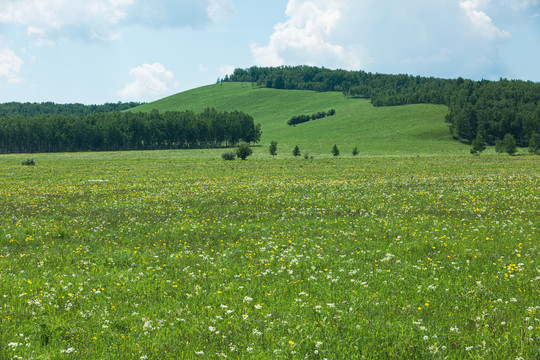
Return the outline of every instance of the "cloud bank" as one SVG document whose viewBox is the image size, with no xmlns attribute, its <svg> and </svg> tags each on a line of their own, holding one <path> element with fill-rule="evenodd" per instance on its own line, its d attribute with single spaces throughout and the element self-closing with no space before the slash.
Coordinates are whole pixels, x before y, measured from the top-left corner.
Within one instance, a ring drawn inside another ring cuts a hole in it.
<svg viewBox="0 0 540 360">
<path fill-rule="evenodd" d="M 147 101 L 168 95 L 175 91 L 178 87 L 178 83 L 174 78 L 174 74 L 166 69 L 162 64 L 157 62 L 152 64 L 145 64 L 131 69 L 129 73 L 136 77 L 134 81 L 126 85 L 123 89 L 118 92 L 118 96 L 126 100 L 137 101 Z"/>
<path fill-rule="evenodd" d="M 472 77 L 497 78 L 506 71 L 506 66 L 500 54 L 503 47 L 513 36 L 489 15 L 496 5 L 490 0 L 417 0 L 410 2 L 399 0 L 361 0 L 289 0 L 286 11 L 287 20 L 276 25 L 266 46 L 252 45 L 252 53 L 255 64 L 263 66 L 310 64 L 334 68 L 361 69 L 377 72 L 418 74 L 445 77 Z M 529 10 L 538 5 L 539 0 L 503 0 L 496 4 L 499 11 Z"/>
<path fill-rule="evenodd" d="M 50 41 L 59 38 L 71 38 L 87 40 L 104 40 L 117 39 L 119 30 L 124 27 L 134 25 L 152 28 L 179 27 L 202 27 L 209 23 L 226 21 L 237 13 L 234 4 L 229 0 L 58 0 L 5 0 L 0 2 L 0 23 L 17 25 L 25 27 L 27 35 L 35 38 L 40 42 Z"/>
</svg>

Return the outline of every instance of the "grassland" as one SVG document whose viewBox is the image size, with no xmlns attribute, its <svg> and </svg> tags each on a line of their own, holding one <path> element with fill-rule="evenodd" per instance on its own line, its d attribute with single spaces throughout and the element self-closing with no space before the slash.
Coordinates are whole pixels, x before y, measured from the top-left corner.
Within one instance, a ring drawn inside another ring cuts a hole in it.
<svg viewBox="0 0 540 360">
<path fill-rule="evenodd" d="M 243 111 L 253 116 L 256 123 L 260 123 L 262 127 L 261 147 L 255 149 L 255 153 L 267 153 L 268 144 L 275 139 L 278 143 L 278 154 L 290 154 L 295 145 L 299 145 L 302 153 L 317 154 L 330 154 L 333 144 L 337 145 L 343 154 L 351 154 L 353 147 L 357 146 L 362 154 L 369 155 L 449 154 L 468 153 L 468 147 L 452 140 L 445 119 L 448 109 L 444 106 L 420 104 L 416 105 L 376 108 L 367 100 L 346 98 L 342 93 L 333 92 L 319 93 L 308 91 L 281 90 L 253 87 L 247 84 L 235 83 L 225 83 L 194 89 L 133 109 L 133 111 L 170 110 L 191 110 L 199 112 L 208 107 L 214 107 L 219 111 Z M 332 108 L 336 109 L 336 116 L 312 121 L 292 127 L 285 123 L 293 116 L 326 111 Z"/>
<path fill-rule="evenodd" d="M 0 337 L 0 359 L 177 359 L 181 358 L 334 359 L 374 358 L 463 359 L 540 359 L 540 298 L 539 287 L 540 167 L 537 156 L 454 156 L 327 158 L 317 157 L 312 161 L 282 157 L 256 156 L 247 161 L 223 162 L 212 152 L 164 151 L 144 152 L 36 155 L 36 167 L 20 166 L 21 154 L 0 157 Z"/>
</svg>

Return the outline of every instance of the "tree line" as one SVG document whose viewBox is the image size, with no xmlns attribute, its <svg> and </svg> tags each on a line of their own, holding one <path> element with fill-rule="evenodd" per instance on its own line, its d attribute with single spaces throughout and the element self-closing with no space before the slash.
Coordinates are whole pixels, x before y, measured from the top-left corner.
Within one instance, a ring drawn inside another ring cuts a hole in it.
<svg viewBox="0 0 540 360">
<path fill-rule="evenodd" d="M 310 66 L 254 67 L 247 69 L 236 69 L 233 74 L 221 81 L 248 82 L 269 88 L 309 90 L 322 92 L 331 91 L 339 91 L 348 96 L 370 99 L 374 106 L 391 106 L 422 103 L 446 105 L 450 109 L 446 119 L 450 126 L 450 131 L 455 140 L 470 143 L 480 134 L 488 144 L 493 145 L 507 134 L 512 134 L 519 146 L 527 146 L 533 134 L 540 134 L 540 84 L 535 82 L 503 79 L 496 81 L 474 81 L 461 78 L 455 79 L 445 79 L 405 75 L 396 75 L 376 74 L 360 71 L 333 70 Z"/>
<path fill-rule="evenodd" d="M 33 116 L 45 114 L 65 115 L 80 114 L 105 113 L 110 112 L 127 110 L 143 104 L 139 102 L 128 102 L 124 103 L 120 102 L 116 103 L 106 103 L 102 105 L 86 105 L 78 103 L 68 104 L 57 104 L 53 102 L 33 103 L 8 102 L 6 103 L 0 104 L 0 116 L 10 116 L 14 115 Z"/>
<path fill-rule="evenodd" d="M 331 116 L 335 115 L 335 109 L 332 109 L 326 112 L 321 111 L 313 114 L 311 115 L 300 115 L 294 116 L 286 122 L 290 126 L 294 126 L 298 124 L 327 117 L 327 116 Z"/>
<path fill-rule="evenodd" d="M 70 152 L 85 151 L 108 151 L 199 148 L 233 146 L 241 141 L 258 143 L 261 135 L 260 125 L 254 123 L 253 117 L 242 112 L 218 112 L 214 109 L 209 108 L 198 114 L 191 111 L 170 111 L 161 113 L 157 110 L 147 113 L 118 112 L 69 115 L 43 114 L 32 116 L 15 115 L 9 116 L 0 116 L 0 153 Z"/>
</svg>

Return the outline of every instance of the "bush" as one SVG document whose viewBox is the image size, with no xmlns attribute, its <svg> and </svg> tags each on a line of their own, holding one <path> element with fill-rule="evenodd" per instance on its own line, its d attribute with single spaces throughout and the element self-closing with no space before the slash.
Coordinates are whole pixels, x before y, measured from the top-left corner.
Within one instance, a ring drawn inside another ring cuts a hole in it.
<svg viewBox="0 0 540 360">
<path fill-rule="evenodd" d="M 243 160 L 245 160 L 248 156 L 252 155 L 252 150 L 249 145 L 248 143 L 240 143 L 236 151 L 236 155 Z"/>
<path fill-rule="evenodd" d="M 357 146 L 355 147 L 354 147 L 352 151 L 352 155 L 355 156 L 359 154 L 359 151 Z"/>
<path fill-rule="evenodd" d="M 235 160 L 236 156 L 236 153 L 231 151 L 230 151 L 222 154 L 223 161 L 224 160 Z"/>
<path fill-rule="evenodd" d="M 21 162 L 21 165 L 28 166 L 34 166 L 35 164 L 34 159 L 26 159 Z"/>
<path fill-rule="evenodd" d="M 296 145 L 292 152 L 293 156 L 297 157 L 301 155 L 300 150 L 298 145 Z"/>
</svg>

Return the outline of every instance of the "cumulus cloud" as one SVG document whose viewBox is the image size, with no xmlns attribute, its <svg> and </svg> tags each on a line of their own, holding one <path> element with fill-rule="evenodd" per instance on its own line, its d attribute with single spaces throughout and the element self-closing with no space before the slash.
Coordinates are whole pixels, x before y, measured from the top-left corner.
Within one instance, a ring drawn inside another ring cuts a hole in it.
<svg viewBox="0 0 540 360">
<path fill-rule="evenodd" d="M 510 33 L 501 30 L 496 27 L 493 23 L 492 19 L 483 11 L 482 12 L 482 7 L 485 6 L 488 1 L 476 0 L 467 0 L 465 1 L 460 1 L 460 6 L 464 11 L 467 16 L 470 20 L 474 27 L 478 29 L 483 35 L 491 39 L 496 39 L 498 38 L 502 39 L 511 37 Z"/>
<path fill-rule="evenodd" d="M 252 45 L 252 52 L 256 63 L 263 66 L 277 66 L 292 62 L 299 64 L 316 64 L 334 67 L 355 68 L 360 67 L 360 60 L 357 54 L 342 45 L 331 42 L 330 36 L 340 22 L 345 3 L 340 0 L 325 1 L 321 0 L 290 0 L 286 9 L 287 21 L 276 25 L 267 46 Z"/>
<path fill-rule="evenodd" d="M 4 83 L 11 84 L 16 84 L 21 82 L 20 70 L 24 63 L 13 51 L 7 48 L 2 48 L 4 49 L 0 49 L 0 84 Z"/>
<path fill-rule="evenodd" d="M 152 64 L 145 64 L 131 69 L 129 73 L 136 78 L 133 82 L 127 84 L 118 94 L 122 98 L 127 100 L 146 101 L 155 99 L 169 94 L 177 90 L 178 86 L 178 82 L 174 78 L 174 74 L 166 69 L 162 64 L 157 62 Z"/>
<path fill-rule="evenodd" d="M 512 1 L 530 7 L 540 0 L 501 0 L 495 4 L 490 0 L 416 0 L 412 2 L 397 0 L 326 0 L 289 0 L 286 10 L 287 20 L 276 25 L 267 46 L 252 45 L 252 52 L 255 63 L 264 66 L 307 64 L 337 68 L 360 69 L 375 72 L 404 73 L 450 77 L 497 78 L 507 70 L 500 54 L 502 48 L 512 35 L 489 15 L 495 7 L 498 11 L 509 10 L 509 4 L 501 5 L 503 1 Z"/>
<path fill-rule="evenodd" d="M 77 0 L 5 0 L 0 2 L 0 23 L 20 25 L 26 28 L 27 34 L 41 41 L 55 39 L 59 37 L 78 38 L 89 40 L 118 39 L 118 30 L 127 25 L 138 25 L 153 28 L 176 27 L 200 27 L 211 22 L 223 21 L 234 15 L 236 11 L 233 3 L 229 0 Z"/>
</svg>

